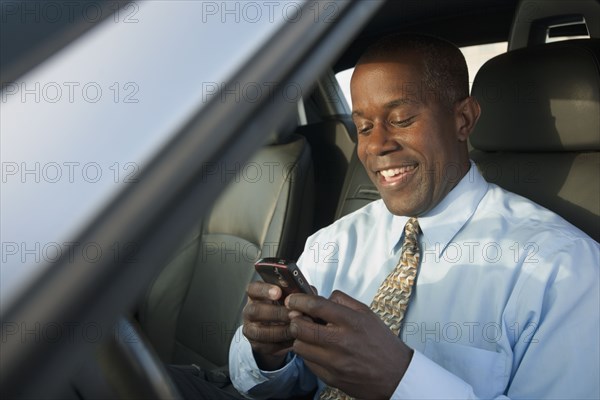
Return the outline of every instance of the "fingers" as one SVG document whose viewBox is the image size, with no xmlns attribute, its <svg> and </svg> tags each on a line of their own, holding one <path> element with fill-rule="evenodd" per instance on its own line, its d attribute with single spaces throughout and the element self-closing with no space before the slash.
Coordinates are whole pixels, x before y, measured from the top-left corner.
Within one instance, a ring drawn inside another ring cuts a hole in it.
<svg viewBox="0 0 600 400">
<path fill-rule="evenodd" d="M 289 322 L 288 310 L 283 306 L 273 302 L 281 296 L 281 290 L 276 286 L 260 282 L 254 282 L 249 285 L 247 291 L 249 296 L 249 300 L 242 312 L 244 322 L 243 333 L 251 342 L 265 343 L 274 342 L 276 343 L 291 340 L 287 331 Z"/>
<path fill-rule="evenodd" d="M 283 356 L 290 350 L 293 344 L 293 338 L 289 331 L 289 318 L 286 308 L 282 306 L 270 303 L 250 301 L 245 307 L 243 312 L 244 322 L 242 330 L 243 335 L 248 339 L 254 351 L 264 358 L 266 357 Z M 272 365 L 263 361 L 265 367 Z"/>
<path fill-rule="evenodd" d="M 331 295 L 329 299 L 334 302 L 338 304 L 342 305 L 354 310 L 359 311 L 370 310 L 370 308 L 365 304 L 361 302 L 338 290 L 335 290 Z"/>
<path fill-rule="evenodd" d="M 298 314 L 293 311 L 308 315 L 311 317 L 320 319 L 330 323 L 339 324 L 351 323 L 356 311 L 365 312 L 371 311 L 366 305 L 355 300 L 342 292 L 336 291 L 331 295 L 331 300 L 321 297 L 302 294 L 293 294 L 287 297 L 285 303 L 286 307 L 290 310 L 290 317 L 296 317 Z"/>
<path fill-rule="evenodd" d="M 287 296 L 285 301 L 285 305 L 290 312 L 290 316 L 294 317 L 298 316 L 298 313 L 307 315 L 313 318 L 319 318 L 329 322 L 336 318 L 336 313 L 342 312 L 344 307 L 334 303 L 322 297 L 318 296 L 302 294 L 294 294 Z"/>
<path fill-rule="evenodd" d="M 262 344 L 276 344 L 279 349 L 283 343 L 287 343 L 288 348 L 292 346 L 293 338 L 290 333 L 288 325 L 266 325 L 254 323 L 248 323 L 243 325 L 242 332 L 251 343 Z"/>
<path fill-rule="evenodd" d="M 349 344 L 346 343 L 339 327 L 332 325 L 325 326 L 313 323 L 300 318 L 292 320 L 290 324 L 290 332 L 296 339 L 293 343 L 293 351 L 304 359 L 304 361 L 311 371 L 317 375 L 320 379 L 329 384 L 335 383 L 339 385 L 339 377 L 344 375 L 343 367 L 349 364 L 340 354 L 348 355 L 352 353 L 345 347 Z"/>
<path fill-rule="evenodd" d="M 277 369 L 283 362 L 286 354 L 290 351 L 293 344 L 293 338 L 289 332 L 289 318 L 287 308 L 275 302 L 281 298 L 282 292 L 279 287 L 262 282 L 253 282 L 247 288 L 248 301 L 243 311 L 243 318 L 244 322 L 242 332 L 251 344 L 257 363 L 262 369 L 269 370 Z"/>
<path fill-rule="evenodd" d="M 289 331 L 292 337 L 296 339 L 296 343 L 300 341 L 307 344 L 313 344 L 326 347 L 338 343 L 342 338 L 340 334 L 340 329 L 337 325 L 331 324 L 325 325 L 316 323 L 309 318 L 303 317 L 296 317 L 291 320 L 289 327 Z"/>
<path fill-rule="evenodd" d="M 293 342 L 289 333 L 288 325 L 243 324 L 243 333 L 248 339 L 251 345 L 256 362 L 260 369 L 267 370 L 274 370 L 278 369 L 284 364 L 285 356 L 292 350 Z"/>
<path fill-rule="evenodd" d="M 285 323 L 289 322 L 287 310 L 282 306 L 275 303 L 281 296 L 281 289 L 274 285 L 267 284 L 263 282 L 253 282 L 248 287 L 247 291 L 249 299 L 243 311 L 243 318 L 245 322 L 266 322 Z"/>
<path fill-rule="evenodd" d="M 396 336 L 390 330 L 377 315 L 364 304 L 341 292 L 333 292 L 329 299 L 315 296 L 296 294 L 288 296 L 286 303 L 291 319 L 289 326 L 290 335 L 294 338 L 293 351 L 303 358 L 309 369 L 325 382 L 344 391 L 355 398 L 389 398 L 408 367 L 412 354 L 410 349 Z M 384 372 L 388 375 L 383 381 L 390 385 L 377 385 L 379 392 L 373 393 L 373 384 Z M 327 325 L 322 325 L 312 322 L 306 315 L 313 318 L 318 317 L 327 321 Z"/>
<path fill-rule="evenodd" d="M 282 294 L 281 288 L 275 285 L 268 284 L 264 282 L 260 282 L 256 281 L 249 284 L 247 291 L 248 296 L 251 300 L 256 301 L 276 301 L 280 299 Z"/>
<path fill-rule="evenodd" d="M 292 349 L 295 354 L 301 355 L 305 363 L 310 366 L 310 368 L 315 374 L 321 378 L 328 372 L 327 369 L 331 368 L 331 355 L 318 346 L 308 343 L 299 341 L 295 341 Z"/>
<path fill-rule="evenodd" d="M 284 307 L 276 304 L 257 302 L 250 302 L 244 307 L 243 316 L 244 321 L 253 323 L 257 322 L 268 323 L 288 323 L 290 319 L 288 314 L 288 310 Z"/>
</svg>

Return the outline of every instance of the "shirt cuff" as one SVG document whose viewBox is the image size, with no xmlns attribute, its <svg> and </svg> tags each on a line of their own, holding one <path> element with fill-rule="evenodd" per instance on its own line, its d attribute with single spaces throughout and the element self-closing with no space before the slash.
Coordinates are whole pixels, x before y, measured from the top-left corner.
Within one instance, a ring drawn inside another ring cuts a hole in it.
<svg viewBox="0 0 600 400">
<path fill-rule="evenodd" d="M 289 352 L 286 357 L 284 365 L 280 369 L 271 371 L 259 370 L 261 374 L 265 377 L 269 379 L 275 379 L 280 377 L 286 374 L 293 364 L 296 359 L 296 354 Z M 256 361 L 255 364 L 256 366 Z"/>
<path fill-rule="evenodd" d="M 293 353 L 288 354 L 285 361 L 286 363 L 282 368 L 272 371 L 266 371 L 260 370 L 254 357 L 250 343 L 242 333 L 241 326 L 236 333 L 230 347 L 229 363 L 229 367 L 231 379 L 234 386 L 240 393 L 246 394 L 257 385 L 293 374 L 294 364 L 296 357 Z"/>
<path fill-rule="evenodd" d="M 426 399 L 430 400 L 437 399 L 476 399 L 471 386 L 446 370 L 419 352 L 415 350 L 411 361 L 408 368 L 398 386 L 390 399 Z"/>
<path fill-rule="evenodd" d="M 236 389 L 242 393 L 247 393 L 253 387 L 268 380 L 266 377 L 261 374 L 254 358 L 250 343 L 242 333 L 242 328 L 240 327 L 234 336 L 230 346 L 229 363 L 230 376 L 233 384 Z"/>
</svg>

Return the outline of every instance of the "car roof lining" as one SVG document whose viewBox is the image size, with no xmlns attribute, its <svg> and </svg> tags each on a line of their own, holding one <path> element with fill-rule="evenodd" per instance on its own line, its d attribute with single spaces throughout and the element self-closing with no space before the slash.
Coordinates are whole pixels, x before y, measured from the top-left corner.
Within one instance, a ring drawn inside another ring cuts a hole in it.
<svg viewBox="0 0 600 400">
<path fill-rule="evenodd" d="M 388 1 L 357 37 L 333 66 L 334 71 L 338 72 L 353 67 L 365 48 L 375 39 L 386 34 L 397 32 L 415 32 L 439 36 L 454 43 L 460 47 L 508 40 L 511 24 L 518 0 L 484 0 L 475 2 L 467 0 L 448 0 L 443 2 L 436 0 L 424 0 L 418 2 L 414 1 Z M 480 3 L 486 3 L 483 8 Z M 475 36 L 472 31 L 478 32 Z"/>
</svg>

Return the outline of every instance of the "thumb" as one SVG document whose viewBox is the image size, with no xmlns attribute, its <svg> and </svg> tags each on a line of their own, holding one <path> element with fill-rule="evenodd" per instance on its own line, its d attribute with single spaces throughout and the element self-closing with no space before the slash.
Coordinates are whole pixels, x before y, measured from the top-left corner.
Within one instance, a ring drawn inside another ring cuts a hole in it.
<svg viewBox="0 0 600 400">
<path fill-rule="evenodd" d="M 338 304 L 342 305 L 356 311 L 361 311 L 370 310 L 370 308 L 365 304 L 351 297 L 345 293 L 336 289 L 331 295 L 329 299 L 334 302 Z"/>
</svg>

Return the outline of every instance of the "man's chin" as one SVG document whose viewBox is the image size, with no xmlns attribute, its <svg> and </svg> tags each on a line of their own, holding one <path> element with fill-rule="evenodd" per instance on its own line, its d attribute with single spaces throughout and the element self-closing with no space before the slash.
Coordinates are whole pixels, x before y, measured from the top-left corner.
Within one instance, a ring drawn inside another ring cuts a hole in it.
<svg viewBox="0 0 600 400">
<path fill-rule="evenodd" d="M 399 216 L 413 216 L 412 207 L 407 207 L 407 203 L 397 200 L 399 199 L 391 199 L 384 197 L 382 197 L 384 203 L 389 211 L 393 214 Z"/>
<path fill-rule="evenodd" d="M 417 217 L 425 213 L 429 210 L 424 201 L 415 201 L 419 199 L 409 198 L 403 195 L 401 199 L 399 196 L 388 196 L 383 193 L 382 199 L 388 210 L 393 214 L 398 216 Z"/>
</svg>

